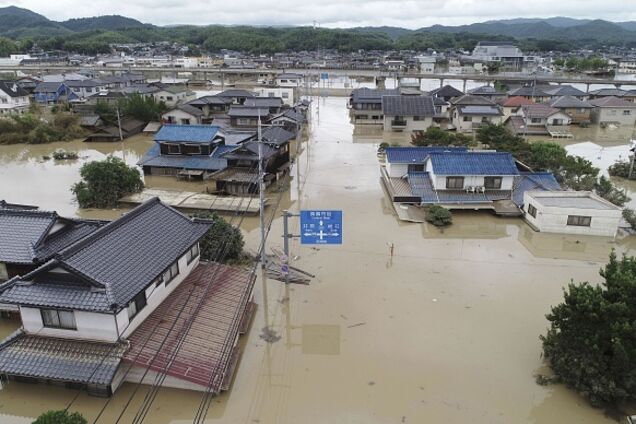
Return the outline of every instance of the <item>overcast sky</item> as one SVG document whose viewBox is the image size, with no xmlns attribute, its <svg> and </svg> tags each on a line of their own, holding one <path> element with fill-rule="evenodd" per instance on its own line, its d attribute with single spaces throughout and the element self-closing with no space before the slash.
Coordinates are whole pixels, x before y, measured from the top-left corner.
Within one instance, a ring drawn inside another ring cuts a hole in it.
<svg viewBox="0 0 636 424">
<path fill-rule="evenodd" d="M 613 21 L 636 20 L 636 0 L 614 0 L 610 1 L 588 0 L 358 0 L 167 0 L 20 0 L 9 2 L 0 0 L 0 6 L 14 5 L 30 9 L 54 20 L 110 14 L 119 14 L 157 25 L 188 24 L 199 24 L 308 25 L 315 21 L 324 27 L 339 27 L 388 25 L 415 28 L 437 24 L 458 25 L 489 20 L 519 17 L 539 17 L 562 16 L 581 18 L 603 19 Z"/>
</svg>

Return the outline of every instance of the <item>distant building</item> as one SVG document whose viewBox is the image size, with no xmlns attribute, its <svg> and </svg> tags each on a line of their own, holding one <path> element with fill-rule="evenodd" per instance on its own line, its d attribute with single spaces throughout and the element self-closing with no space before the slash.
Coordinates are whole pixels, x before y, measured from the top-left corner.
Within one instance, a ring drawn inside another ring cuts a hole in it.
<svg viewBox="0 0 636 424">
<path fill-rule="evenodd" d="M 614 96 L 603 97 L 590 100 L 589 102 L 593 107 L 591 114 L 592 122 L 602 124 L 611 123 L 621 125 L 633 126 L 636 121 L 636 104 Z"/>
<path fill-rule="evenodd" d="M 511 42 L 503 41 L 482 41 L 477 43 L 470 57 L 472 60 L 481 61 L 487 64 L 495 64 L 500 65 L 502 69 L 517 70 L 521 70 L 526 60 L 527 60 L 524 56 L 523 52 Z"/>
<path fill-rule="evenodd" d="M 0 115 L 15 114 L 21 114 L 27 112 L 30 105 L 30 101 L 28 92 L 20 87 L 19 85 L 14 82 L 6 81 L 0 81 Z"/>
</svg>

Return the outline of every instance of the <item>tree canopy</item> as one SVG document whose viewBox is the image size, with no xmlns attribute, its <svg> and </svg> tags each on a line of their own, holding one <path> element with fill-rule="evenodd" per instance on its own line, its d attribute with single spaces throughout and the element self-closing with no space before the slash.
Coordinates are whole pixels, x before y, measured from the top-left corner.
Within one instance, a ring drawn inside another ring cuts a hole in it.
<svg viewBox="0 0 636 424">
<path fill-rule="evenodd" d="M 636 291 L 636 258 L 624 256 L 619 259 L 613 251 L 608 264 L 599 272 L 604 281 L 600 286 L 585 282 L 576 284 L 572 282 L 564 291 L 564 302 L 552 308 L 546 317 L 551 324 L 546 336 L 541 336 L 544 354 L 558 379 L 576 390 L 596 406 L 616 404 L 623 401 L 632 401 L 636 399 Z"/>
<path fill-rule="evenodd" d="M 475 144 L 472 138 L 460 133 L 445 131 L 437 127 L 429 127 L 425 132 L 420 131 L 412 135 L 411 140 L 411 144 L 418 146 L 471 146 Z"/>
<path fill-rule="evenodd" d="M 59 410 L 55 411 L 51 410 L 44 413 L 37 418 L 32 424 L 86 424 L 87 420 L 80 414 L 76 412 L 70 413 L 65 410 Z"/>
<path fill-rule="evenodd" d="M 243 257 L 244 240 L 242 234 L 239 228 L 233 226 L 217 214 L 213 212 L 199 212 L 192 215 L 196 218 L 212 221 L 212 226 L 200 242 L 200 253 L 203 260 L 222 262 L 223 263 L 237 261 Z"/>
<path fill-rule="evenodd" d="M 139 170 L 133 167 L 129 167 L 125 162 L 120 159 L 113 156 L 108 156 L 104 161 L 95 161 L 84 164 L 80 170 L 81 181 L 73 185 L 71 190 L 75 195 L 80 207 L 85 208 L 105 208 L 116 207 L 120 198 L 127 194 L 138 192 L 142 190 L 144 186 Z"/>
</svg>

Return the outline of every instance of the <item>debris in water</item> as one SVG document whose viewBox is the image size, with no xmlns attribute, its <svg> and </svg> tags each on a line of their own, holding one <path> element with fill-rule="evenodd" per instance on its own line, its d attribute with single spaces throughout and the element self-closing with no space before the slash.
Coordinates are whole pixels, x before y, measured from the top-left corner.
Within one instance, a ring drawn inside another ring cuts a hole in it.
<svg viewBox="0 0 636 424">
<path fill-rule="evenodd" d="M 348 328 L 352 328 L 364 325 L 367 323 L 365 322 L 360 322 L 362 323 L 358 323 L 348 326 Z"/>
<path fill-rule="evenodd" d="M 341 318 L 345 319 L 346 321 L 348 319 L 345 315 L 341 314 L 341 316 L 340 314 Z"/>
<path fill-rule="evenodd" d="M 437 302 L 439 300 L 437 298 L 433 298 L 432 300 L 433 302 Z"/>
<path fill-rule="evenodd" d="M 274 343 L 280 340 L 281 336 L 279 335 L 274 331 L 268 327 L 263 327 L 262 329 L 262 333 L 260 334 L 260 338 L 268 343 Z"/>
<path fill-rule="evenodd" d="M 375 384 L 375 382 L 373 381 L 369 381 L 368 384 L 370 386 L 374 386 Z"/>
</svg>

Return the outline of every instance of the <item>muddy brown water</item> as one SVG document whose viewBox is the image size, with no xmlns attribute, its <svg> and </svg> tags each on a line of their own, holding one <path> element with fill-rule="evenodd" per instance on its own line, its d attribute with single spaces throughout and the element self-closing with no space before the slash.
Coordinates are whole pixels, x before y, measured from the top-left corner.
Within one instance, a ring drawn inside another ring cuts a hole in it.
<svg viewBox="0 0 636 424">
<path fill-rule="evenodd" d="M 317 275 L 309 286 L 287 285 L 259 276 L 254 293 L 258 308 L 249 333 L 242 341 L 245 348 L 232 389 L 212 401 L 207 423 L 612 423 L 573 392 L 560 385 L 537 386 L 532 375 L 544 369 L 538 336 L 546 330 L 545 312 L 562 299 L 562 289 L 570 280 L 600 282 L 598 271 L 611 249 L 634 254 L 634 238 L 571 237 L 533 232 L 519 219 L 505 219 L 478 212 L 456 213 L 454 225 L 442 231 L 424 224 L 399 223 L 381 188 L 376 148 L 383 136 L 370 131 L 360 136 L 349 122 L 345 98 L 315 98 L 309 140 L 292 173 L 291 189 L 282 195 L 281 206 L 275 215 L 268 244 L 282 249 L 280 209 L 342 209 L 344 213 L 344 245 L 314 248 L 292 241 L 293 265 Z M 0 146 L 0 197 L 14 202 L 33 203 L 68 215 L 113 218 L 123 211 L 86 211 L 77 209 L 67 188 L 77 180 L 80 163 L 112 153 L 133 164 L 152 141 L 145 136 L 109 146 L 74 143 L 37 146 Z M 0 393 L 0 423 L 22 423 L 48 409 L 64 408 L 78 393 L 72 390 L 11 382 Z M 145 422 L 179 424 L 190 423 L 202 397 L 197 393 L 162 388 Z M 135 387 L 127 382 L 114 396 L 99 423 L 115 423 Z M 81 394 L 71 405 L 92 423 L 106 400 Z M 39 158 L 60 146 L 81 152 L 82 160 L 68 163 L 42 162 Z M 203 183 L 182 183 L 169 178 L 146 179 L 148 185 L 168 188 L 203 189 Z M 257 218 L 247 218 L 242 222 L 248 247 L 254 249 L 258 243 Z M 133 399 L 120 422 L 131 422 L 146 392 L 141 390 Z M 0 321 L 0 335 L 6 335 L 19 325 L 15 321 Z M 389 255 L 388 243 L 396 245 L 393 259 Z M 406 142 L 403 136 L 391 135 L 389 140 Z M 292 231 L 298 232 L 299 223 L 292 219 Z M 273 204 L 279 194 L 268 193 Z"/>
</svg>

